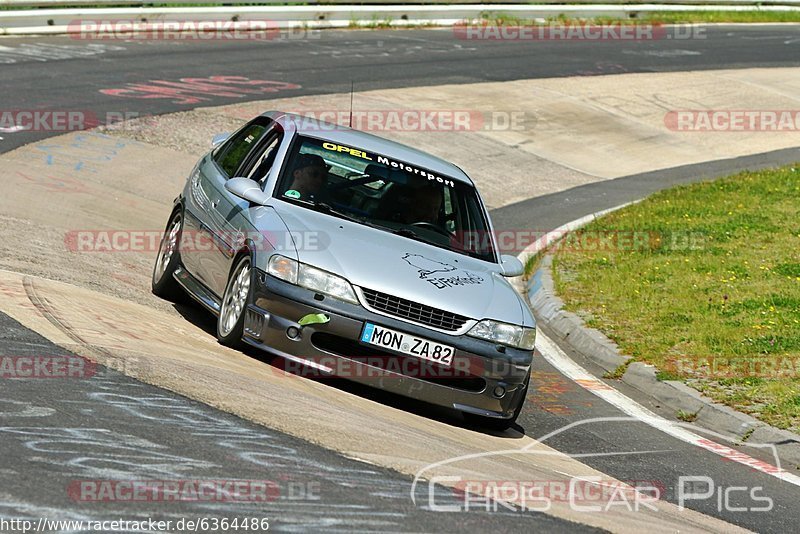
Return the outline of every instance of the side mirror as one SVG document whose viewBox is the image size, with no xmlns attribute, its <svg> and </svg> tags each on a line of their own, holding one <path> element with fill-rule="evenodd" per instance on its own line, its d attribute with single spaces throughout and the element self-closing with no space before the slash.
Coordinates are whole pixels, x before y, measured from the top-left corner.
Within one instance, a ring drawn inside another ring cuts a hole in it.
<svg viewBox="0 0 800 534">
<path fill-rule="evenodd" d="M 216 148 L 223 143 L 230 137 L 230 133 L 221 133 L 213 136 L 211 143 L 212 148 Z"/>
<path fill-rule="evenodd" d="M 524 265 L 516 256 L 503 254 L 505 255 L 501 255 L 501 274 L 506 277 L 514 277 L 521 276 L 524 272 Z"/>
<path fill-rule="evenodd" d="M 225 183 L 225 189 L 234 195 L 255 204 L 264 205 L 269 201 L 269 195 L 262 191 L 258 183 L 248 178 L 240 177 L 228 179 Z"/>
</svg>

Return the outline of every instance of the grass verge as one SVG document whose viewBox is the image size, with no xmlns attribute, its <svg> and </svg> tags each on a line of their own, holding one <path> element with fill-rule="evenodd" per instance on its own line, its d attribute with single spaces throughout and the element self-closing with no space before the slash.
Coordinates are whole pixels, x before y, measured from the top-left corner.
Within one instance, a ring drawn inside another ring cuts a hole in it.
<svg viewBox="0 0 800 534">
<path fill-rule="evenodd" d="M 697 23 L 760 23 L 783 22 L 787 23 L 800 22 L 800 11 L 770 11 L 768 7 L 761 11 L 706 11 L 702 12 L 686 11 L 655 13 L 633 13 L 624 19 L 611 17 L 573 18 L 563 14 L 555 17 L 533 20 L 521 18 L 503 12 L 485 11 L 480 14 L 480 19 L 490 24 L 505 25 L 533 25 L 557 22 L 567 24 L 594 23 L 599 24 L 674 24 Z M 222 3 L 145 3 L 142 7 L 159 8 L 221 7 L 229 4 Z M 47 6 L 46 9 L 72 9 L 76 7 L 87 9 L 113 7 L 139 7 L 122 2 L 118 4 L 111 3 L 83 6 Z M 394 28 L 388 19 L 375 19 L 367 27 L 373 29 L 385 29 Z M 263 3 L 252 3 L 236 4 L 237 7 L 272 5 L 277 6 L 281 5 L 294 6 L 308 5 L 303 3 Z M 37 6 L 2 5 L 0 11 L 37 10 Z M 429 27 L 431 24 L 414 24 L 409 27 Z M 361 28 L 365 26 L 350 24 L 351 29 Z M 320 9 L 324 9 L 323 3 Z"/>
<path fill-rule="evenodd" d="M 490 24 L 515 26 L 520 25 L 536 25 L 557 23 L 570 24 L 583 24 L 587 23 L 604 24 L 672 24 L 705 23 L 793 23 L 800 22 L 800 11 L 770 11 L 766 9 L 762 11 L 684 11 L 653 13 L 640 13 L 625 19 L 604 16 L 587 18 L 574 18 L 563 14 L 558 16 L 545 19 L 532 20 L 520 18 L 506 13 L 489 11 L 481 13 L 481 19 Z"/>
<path fill-rule="evenodd" d="M 675 12 L 666 12 L 649 14 L 638 20 L 650 23 L 672 24 L 691 23 L 767 23 L 780 22 L 785 23 L 800 22 L 800 11 L 766 11 L 749 11 L 745 12 L 733 11 Z"/>
<path fill-rule="evenodd" d="M 556 290 L 569 308 L 616 342 L 624 354 L 659 367 L 661 379 L 682 379 L 719 401 L 754 415 L 775 426 L 800 431 L 800 165 L 778 169 L 743 173 L 729 178 L 670 189 L 604 217 L 568 236 L 560 243 L 553 262 Z"/>
</svg>

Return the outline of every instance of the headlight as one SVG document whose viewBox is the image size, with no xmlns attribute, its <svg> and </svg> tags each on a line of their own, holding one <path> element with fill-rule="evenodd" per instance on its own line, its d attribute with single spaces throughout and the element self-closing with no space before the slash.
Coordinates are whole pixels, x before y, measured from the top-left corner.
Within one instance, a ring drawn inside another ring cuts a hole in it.
<svg viewBox="0 0 800 534">
<path fill-rule="evenodd" d="M 302 263 L 300 265 L 298 280 L 298 285 L 352 303 L 358 303 L 358 302 L 351 284 L 345 279 L 341 277 Z"/>
<path fill-rule="evenodd" d="M 298 279 L 298 272 L 299 262 L 283 256 L 277 255 L 273 255 L 270 259 L 268 266 L 268 273 L 275 277 L 290 283 L 297 285 Z"/>
<path fill-rule="evenodd" d="M 293 284 L 352 303 L 357 305 L 358 301 L 351 284 L 344 278 L 316 268 L 279 255 L 273 255 L 270 259 L 268 267 L 268 273 L 278 278 Z"/>
<path fill-rule="evenodd" d="M 526 350 L 533 350 L 535 342 L 536 331 L 535 328 L 527 328 L 486 319 L 479 322 L 467 333 L 467 335 Z"/>
</svg>

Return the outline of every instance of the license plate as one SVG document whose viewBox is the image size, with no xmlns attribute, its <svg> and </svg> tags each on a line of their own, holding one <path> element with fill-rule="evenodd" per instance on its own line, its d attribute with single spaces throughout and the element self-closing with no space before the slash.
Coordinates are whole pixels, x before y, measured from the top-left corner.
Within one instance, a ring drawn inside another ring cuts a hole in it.
<svg viewBox="0 0 800 534">
<path fill-rule="evenodd" d="M 389 349 L 447 366 L 452 364 L 454 353 L 454 348 L 449 346 L 369 323 L 366 323 L 360 340 L 365 343 Z"/>
</svg>

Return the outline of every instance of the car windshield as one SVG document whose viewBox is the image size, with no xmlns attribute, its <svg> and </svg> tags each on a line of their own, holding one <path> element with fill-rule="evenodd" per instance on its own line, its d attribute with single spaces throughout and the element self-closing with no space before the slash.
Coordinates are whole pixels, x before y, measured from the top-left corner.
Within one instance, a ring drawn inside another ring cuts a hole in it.
<svg viewBox="0 0 800 534">
<path fill-rule="evenodd" d="M 274 195 L 283 200 L 353 221 L 488 261 L 496 262 L 484 213 L 475 188 L 471 185 L 409 163 L 376 153 L 320 139 L 300 136 L 295 143 Z"/>
</svg>

